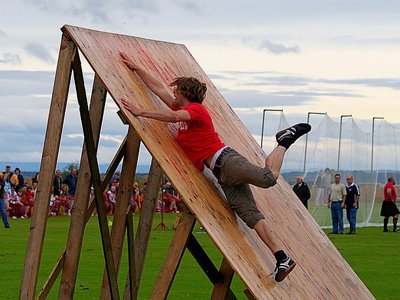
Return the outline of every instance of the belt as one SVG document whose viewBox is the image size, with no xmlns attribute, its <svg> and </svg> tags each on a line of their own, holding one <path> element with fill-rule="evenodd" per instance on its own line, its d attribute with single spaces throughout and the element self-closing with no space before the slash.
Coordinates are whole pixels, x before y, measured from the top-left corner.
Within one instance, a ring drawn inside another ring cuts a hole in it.
<svg viewBox="0 0 400 300">
<path fill-rule="evenodd" d="M 220 154 L 217 159 L 215 163 L 214 167 L 212 171 L 216 178 L 219 179 L 220 176 L 221 166 L 222 159 L 225 155 L 226 154 L 232 151 L 233 149 L 229 147 L 226 147 Z"/>
</svg>

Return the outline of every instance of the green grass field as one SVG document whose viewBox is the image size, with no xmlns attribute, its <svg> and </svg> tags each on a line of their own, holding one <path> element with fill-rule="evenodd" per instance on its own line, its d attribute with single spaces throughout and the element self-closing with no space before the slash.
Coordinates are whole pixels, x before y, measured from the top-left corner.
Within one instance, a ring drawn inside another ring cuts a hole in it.
<svg viewBox="0 0 400 300">
<path fill-rule="evenodd" d="M 383 233 L 381 227 L 359 228 L 356 235 L 341 235 L 329 236 L 334 244 L 377 299 L 398 299 L 397 278 L 400 265 L 396 253 L 400 246 L 400 234 L 394 233 Z M 29 230 L 30 220 L 10 220 L 11 227 L 8 231 L 2 227 L 0 231 L 0 265 L 1 299 L 17 299 L 22 273 Z M 99 295 L 104 263 L 97 218 L 93 217 L 88 224 L 86 228 L 75 292 L 75 299 L 98 299 Z M 186 251 L 169 295 L 169 299 L 209 299 L 212 289 L 212 285 L 188 251 Z M 172 225 L 177 216 L 170 214 L 165 216 L 165 222 L 171 230 L 167 231 L 152 230 L 150 243 L 142 278 L 139 299 L 147 299 L 151 293 L 156 278 L 163 262 L 168 246 L 173 235 Z M 42 287 L 65 246 L 69 227 L 70 218 L 66 217 L 49 218 L 38 281 L 38 291 Z M 194 231 L 194 235 L 218 268 L 223 258 L 204 231 L 200 231 L 197 224 Z M 242 292 L 246 288 L 239 278 L 235 275 L 231 288 L 239 299 L 247 299 Z M 123 255 L 119 281 L 121 295 L 127 272 L 127 254 L 125 249 Z M 48 299 L 57 299 L 58 287 L 57 281 Z M 160 216 L 155 214 L 154 227 L 160 222 Z"/>
</svg>

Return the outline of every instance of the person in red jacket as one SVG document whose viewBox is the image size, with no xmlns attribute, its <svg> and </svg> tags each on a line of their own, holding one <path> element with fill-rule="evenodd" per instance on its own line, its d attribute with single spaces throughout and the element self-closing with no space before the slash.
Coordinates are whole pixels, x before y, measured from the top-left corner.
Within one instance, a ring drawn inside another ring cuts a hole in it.
<svg viewBox="0 0 400 300">
<path fill-rule="evenodd" d="M 257 207 L 252 193 L 249 184 L 264 188 L 275 185 L 280 172 L 286 150 L 301 136 L 309 132 L 312 127 L 308 124 L 300 123 L 281 131 L 276 134 L 278 145 L 266 159 L 265 166 L 261 167 L 253 164 L 240 154 L 223 143 L 214 128 L 211 117 L 206 107 L 202 105 L 207 89 L 206 84 L 193 77 L 178 77 L 169 85 L 174 88 L 172 96 L 170 90 L 140 67 L 124 53 L 121 52 L 122 61 L 132 70 L 136 72 L 151 91 L 159 97 L 171 109 L 153 110 L 144 110 L 135 106 L 128 99 L 119 99 L 122 105 L 135 116 L 147 117 L 160 121 L 178 123 L 179 127 L 176 140 L 185 153 L 199 170 L 203 171 L 204 165 L 211 170 L 220 184 L 232 209 L 250 228 L 254 229 L 277 259 L 275 281 L 280 282 L 292 271 L 296 264 L 283 250 L 282 246 L 272 230 L 268 226 L 264 216 Z"/>
<path fill-rule="evenodd" d="M 384 187 L 384 199 L 382 203 L 381 211 L 380 215 L 384 217 L 384 232 L 388 232 L 387 226 L 389 218 L 389 217 L 393 217 L 393 232 L 400 232 L 397 228 L 397 224 L 399 213 L 400 213 L 398 208 L 396 205 L 397 196 L 395 188 L 395 178 L 393 177 L 389 177 L 387 183 Z"/>
</svg>

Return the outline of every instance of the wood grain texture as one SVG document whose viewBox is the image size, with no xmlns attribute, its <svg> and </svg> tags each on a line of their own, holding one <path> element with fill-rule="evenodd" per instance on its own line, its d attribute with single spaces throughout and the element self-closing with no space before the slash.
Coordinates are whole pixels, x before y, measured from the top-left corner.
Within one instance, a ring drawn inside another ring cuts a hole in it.
<svg viewBox="0 0 400 300">
<path fill-rule="evenodd" d="M 292 191 L 290 186 L 281 177 L 275 186 L 266 190 L 252 187 L 258 205 L 264 214 L 269 225 L 283 244 L 286 251 L 297 261 L 298 265 L 287 279 L 278 285 L 272 280 L 275 263 L 273 256 L 255 233 L 238 220 L 220 195 L 212 182 L 195 168 L 174 140 L 172 132 L 176 126 L 144 118 L 136 118 L 120 107 L 127 120 L 135 129 L 145 145 L 183 197 L 186 204 L 206 230 L 211 238 L 232 267 L 243 280 L 253 295 L 259 299 L 374 299 L 371 294 L 326 236 Z M 214 122 L 215 127 L 224 142 L 234 148 L 256 164 L 263 165 L 266 155 L 191 55 L 184 45 L 96 31 L 65 25 L 62 30 L 71 37 L 96 73 L 101 78 L 109 93 L 119 106 L 120 98 L 126 98 L 135 102 L 137 106 L 154 109 L 165 107 L 158 99 L 145 88 L 140 79 L 121 62 L 118 51 L 123 51 L 132 57 L 150 73 L 158 78 L 167 85 L 175 76 L 194 76 L 205 82 L 208 88 L 207 96 L 204 103 L 209 110 Z"/>
<path fill-rule="evenodd" d="M 140 140 L 135 131 L 130 126 L 127 136 L 126 151 L 124 157 L 118 191 L 118 200 L 113 215 L 113 220 L 111 234 L 112 249 L 117 277 L 118 275 L 122 252 L 123 248 L 126 225 L 127 220 L 132 218 L 127 213 L 128 206 L 130 205 L 131 192 L 133 183 L 135 179 L 135 173 L 131 170 L 136 170 L 139 153 L 140 144 Z M 109 284 L 106 269 L 103 276 L 103 281 L 100 299 L 110 299 L 110 295 Z M 134 263 L 134 258 L 131 262 Z"/>
<path fill-rule="evenodd" d="M 50 109 L 41 161 L 40 172 L 41 176 L 39 179 L 35 202 L 35 208 L 31 223 L 28 243 L 26 251 L 25 262 L 21 285 L 19 299 L 34 299 L 36 292 L 36 288 L 44 240 L 47 223 L 51 189 L 53 185 L 52 181 L 58 157 L 64 119 L 67 103 L 67 99 L 71 77 L 72 69 L 72 61 L 77 50 L 75 44 L 63 35 L 61 41 L 60 49 L 51 104 Z"/>
<path fill-rule="evenodd" d="M 75 199 L 73 207 L 66 249 L 62 275 L 60 283 L 59 294 L 59 299 L 71 299 L 74 293 L 79 262 L 84 233 L 84 229 L 86 224 L 86 213 L 89 201 L 89 197 L 91 182 L 91 176 L 87 152 L 85 144 L 83 144 L 80 162 L 77 188 L 75 194 Z M 95 147 L 98 147 L 106 97 L 106 89 L 98 76 L 95 76 L 91 96 L 90 109 L 89 113 L 91 117 Z"/>
</svg>

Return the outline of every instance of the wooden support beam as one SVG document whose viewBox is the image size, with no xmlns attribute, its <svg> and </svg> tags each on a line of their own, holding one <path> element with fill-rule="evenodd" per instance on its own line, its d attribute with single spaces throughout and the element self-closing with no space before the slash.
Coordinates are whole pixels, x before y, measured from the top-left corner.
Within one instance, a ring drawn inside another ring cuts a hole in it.
<svg viewBox="0 0 400 300">
<path fill-rule="evenodd" d="M 118 200 L 115 208 L 111 233 L 111 239 L 113 255 L 115 266 L 115 271 L 118 277 L 118 274 L 124 239 L 125 227 L 128 206 L 130 205 L 130 201 L 131 195 L 139 153 L 140 143 L 140 139 L 131 125 L 128 131 L 127 138 L 126 151 L 123 163 L 118 193 Z M 101 293 L 101 299 L 110 299 L 110 292 L 108 285 L 107 275 L 105 271 L 103 278 Z"/>
<path fill-rule="evenodd" d="M 26 255 L 24 268 L 20 290 L 20 299 L 34 299 L 35 295 L 45 232 L 48 216 L 48 212 L 51 190 L 53 184 L 52 180 L 56 166 L 59 150 L 65 114 L 72 69 L 71 64 L 76 52 L 76 47 L 73 41 L 69 39 L 65 34 L 62 37 L 51 103 L 40 169 L 40 176 L 36 195 L 35 208 L 31 223 L 28 244 L 26 250 Z"/>
<path fill-rule="evenodd" d="M 143 268 L 148 246 L 149 239 L 152 227 L 154 211 L 158 197 L 158 193 L 162 176 L 162 171 L 159 165 L 155 159 L 152 159 L 147 185 L 141 210 L 137 230 L 135 243 L 136 285 L 136 295 L 138 292 Z M 131 299 L 130 286 L 130 279 L 128 276 L 125 288 L 124 297 L 125 300 Z"/>
<path fill-rule="evenodd" d="M 66 253 L 66 247 L 57 263 L 40 292 L 37 299 L 39 300 L 43 300 L 47 299 L 48 294 L 57 278 L 62 269 Z M 111 180 L 112 176 L 117 168 L 125 152 L 126 137 L 125 138 L 114 158 L 107 170 L 103 178 L 101 186 L 101 190 L 104 191 L 108 185 L 109 181 Z M 94 210 L 96 206 L 96 201 L 93 200 L 89 204 L 88 208 L 85 214 L 85 223 L 87 223 L 91 217 Z"/>
<path fill-rule="evenodd" d="M 208 256 L 204 250 L 195 238 L 191 232 L 188 242 L 187 247 L 187 248 L 199 264 L 200 266 L 203 270 L 212 283 L 219 283 L 223 281 L 222 275 L 221 275 Z"/>
<path fill-rule="evenodd" d="M 162 299 L 166 299 L 176 273 L 185 250 L 188 240 L 190 236 L 195 223 L 195 219 L 189 210 L 185 210 L 182 215 L 179 223 L 177 227 L 165 260 L 161 270 L 158 276 L 154 287 L 152 292 L 151 299 L 157 300 Z"/>
<path fill-rule="evenodd" d="M 237 299 L 235 295 L 233 293 L 229 288 L 233 278 L 234 272 L 234 271 L 225 258 L 224 257 L 219 271 L 221 275 L 223 280 L 214 284 L 214 288 L 211 297 L 212 300 L 225 299 Z"/>
<path fill-rule="evenodd" d="M 62 255 L 61 255 L 45 283 L 38 295 L 37 300 L 43 300 L 47 299 L 47 297 L 58 276 L 62 269 L 64 264 L 65 258 L 65 250 Z"/>
<path fill-rule="evenodd" d="M 83 143 L 83 147 L 80 162 L 78 181 L 72 213 L 68 238 L 67 243 L 65 259 L 61 281 L 59 291 L 59 299 L 69 299 L 73 298 L 79 262 L 83 239 L 84 230 L 86 223 L 85 215 L 88 206 L 91 182 L 92 182 L 86 146 Z M 96 151 L 98 146 L 106 99 L 106 90 L 100 78 L 96 74 L 95 76 L 92 91 L 90 110 L 89 112 L 92 123 L 93 138 L 94 140 Z"/>
<path fill-rule="evenodd" d="M 145 258 L 146 257 L 149 240 L 152 227 L 154 213 L 159 195 L 159 189 L 162 178 L 162 170 L 160 166 L 157 161 L 153 157 L 152 161 L 146 189 L 143 202 L 139 220 L 138 225 L 136 236 L 135 247 L 136 259 L 137 287 L 139 287 L 144 264 Z"/>
<path fill-rule="evenodd" d="M 252 293 L 251 293 L 249 289 L 245 289 L 244 292 L 244 293 L 249 300 L 257 300 L 257 297 L 256 299 Z"/>
<path fill-rule="evenodd" d="M 115 266 L 112 253 L 111 243 L 106 214 L 102 197 L 101 184 L 98 163 L 96 157 L 96 148 L 94 143 L 89 112 L 88 109 L 83 77 L 79 55 L 77 53 L 73 62 L 74 77 L 80 109 L 81 119 L 88 156 L 95 194 L 96 204 L 98 215 L 99 224 L 102 241 L 103 249 L 110 288 L 111 295 L 111 299 L 119 299 L 118 285 L 115 270 Z"/>
<path fill-rule="evenodd" d="M 199 264 L 202 269 L 207 276 L 214 285 L 213 295 L 212 293 L 211 299 L 237 299 L 229 287 L 231 283 L 233 277 L 234 271 L 224 257 L 221 267 L 219 272 L 213 263 L 199 243 L 193 235 L 194 234 L 190 234 L 187 246 L 187 248 Z"/>
<path fill-rule="evenodd" d="M 135 251 L 134 237 L 133 218 L 132 213 L 133 212 L 129 211 L 126 217 L 127 238 L 128 242 L 128 259 L 129 265 L 128 278 L 130 294 L 130 299 L 132 300 L 136 300 L 138 296 L 138 290 L 136 284 L 136 274 Z"/>
<path fill-rule="evenodd" d="M 208 256 L 204 250 L 192 234 L 190 234 L 188 241 L 187 248 L 199 264 L 202 269 L 210 280 L 214 285 L 214 289 L 212 299 L 237 299 L 229 287 L 231 281 L 234 273 L 227 261 L 223 260 L 221 267 L 222 272 L 218 271 L 211 260 Z"/>
</svg>

